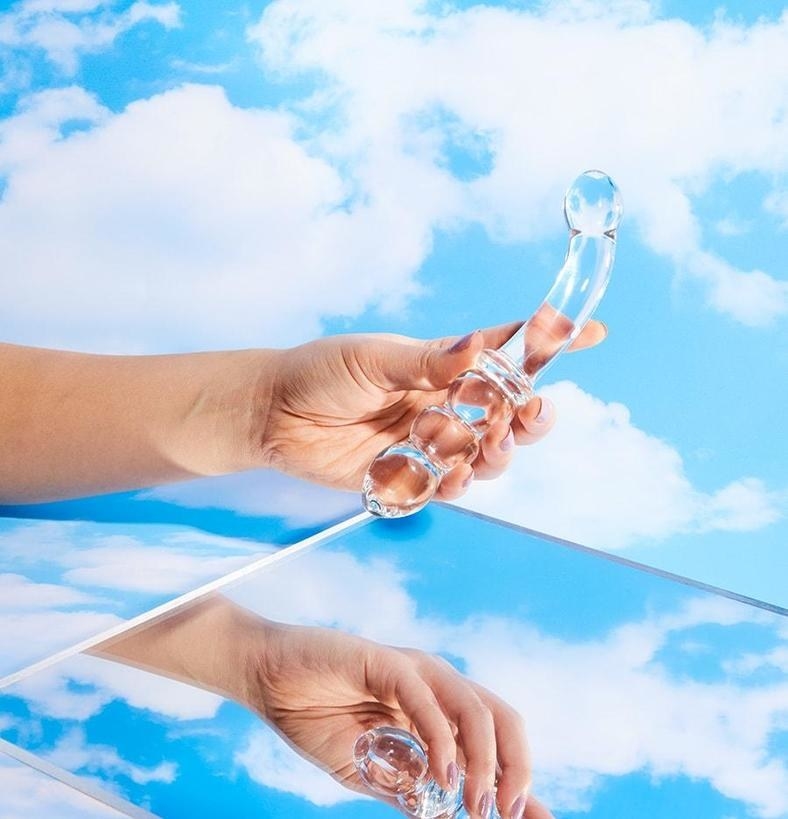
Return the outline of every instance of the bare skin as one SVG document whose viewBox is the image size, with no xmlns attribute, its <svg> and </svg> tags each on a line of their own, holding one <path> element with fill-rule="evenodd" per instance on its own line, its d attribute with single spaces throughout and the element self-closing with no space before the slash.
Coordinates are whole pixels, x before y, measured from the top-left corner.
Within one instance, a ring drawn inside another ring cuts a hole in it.
<svg viewBox="0 0 788 819">
<path fill-rule="evenodd" d="M 350 789 L 365 790 L 352 765 L 352 748 L 357 737 L 372 726 L 397 725 L 418 735 L 428 749 L 431 773 L 443 787 L 449 787 L 449 765 L 456 762 L 466 771 L 465 804 L 472 817 L 480 817 L 482 799 L 497 785 L 496 803 L 503 819 L 552 819 L 552 815 L 529 792 L 531 781 L 530 756 L 521 715 L 493 693 L 466 678 L 440 658 L 411 649 L 386 646 L 335 630 L 286 625 L 265 620 L 221 597 L 214 597 L 157 623 L 97 647 L 93 654 L 170 676 L 236 700 L 271 724 L 299 753 L 317 764 Z"/>
<path fill-rule="evenodd" d="M 99 356 L 0 344 L 0 373 L 4 387 L 0 394 L 0 503 L 26 503 L 131 489 L 196 477 L 270 467 L 329 486 L 357 491 L 369 462 L 380 450 L 405 437 L 418 410 L 431 403 L 442 403 L 451 380 L 472 365 L 483 347 L 498 347 L 518 328 L 516 324 L 479 331 L 464 337 L 425 342 L 401 336 L 380 335 L 329 337 L 287 350 L 250 350 L 165 356 Z M 489 479 L 498 476 L 511 462 L 513 443 L 530 444 L 542 438 L 553 425 L 552 405 L 536 397 L 521 409 L 511 424 L 496 424 L 487 432 L 475 463 L 457 467 L 443 480 L 439 497 L 452 500 L 466 491 L 472 478 Z M 574 349 L 593 346 L 604 338 L 605 326 L 591 321 L 575 342 Z"/>
<path fill-rule="evenodd" d="M 499 348 L 521 325 L 514 324 L 430 342 L 390 335 L 332 337 L 287 350 L 251 350 L 169 356 L 101 356 L 0 345 L 0 503 L 25 503 L 137 488 L 190 478 L 258 468 L 273 468 L 330 486 L 358 491 L 367 465 L 378 452 L 406 436 L 414 416 L 426 405 L 444 402 L 448 383 L 473 365 L 482 348 Z M 224 602 L 210 601 L 144 631 L 130 634 L 99 650 L 102 656 L 148 668 L 232 696 L 271 722 L 295 747 L 350 786 L 359 786 L 348 766 L 351 743 L 369 725 L 384 722 L 416 730 L 428 745 L 435 779 L 447 786 L 449 762 L 455 758 L 467 768 L 466 804 L 473 818 L 482 816 L 481 801 L 497 781 L 497 800 L 503 819 L 518 819 L 530 781 L 530 760 L 521 720 L 508 705 L 462 676 L 438 658 L 324 630 L 292 628 L 263 621 Z M 464 493 L 473 478 L 492 479 L 510 464 L 515 444 L 534 444 L 551 430 L 555 413 L 549 401 L 536 397 L 519 410 L 512 422 L 491 426 L 473 463 L 459 466 L 444 478 L 438 497 L 453 499 Z M 605 325 L 591 321 L 573 344 L 573 350 L 593 346 L 605 337 Z M 550 813 L 529 797 L 526 819 L 550 819 Z"/>
</svg>

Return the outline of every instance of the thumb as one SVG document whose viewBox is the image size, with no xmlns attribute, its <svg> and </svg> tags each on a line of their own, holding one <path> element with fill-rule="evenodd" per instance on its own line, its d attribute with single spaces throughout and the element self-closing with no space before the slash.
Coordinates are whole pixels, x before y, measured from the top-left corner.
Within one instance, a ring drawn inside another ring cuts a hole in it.
<svg viewBox="0 0 788 819">
<path fill-rule="evenodd" d="M 476 330 L 456 340 L 452 339 L 405 344 L 399 343 L 379 347 L 371 357 L 371 371 L 368 375 L 379 387 L 387 391 L 406 390 L 435 391 L 445 389 L 456 376 L 474 366 L 477 357 L 485 345 L 482 331 Z"/>
</svg>

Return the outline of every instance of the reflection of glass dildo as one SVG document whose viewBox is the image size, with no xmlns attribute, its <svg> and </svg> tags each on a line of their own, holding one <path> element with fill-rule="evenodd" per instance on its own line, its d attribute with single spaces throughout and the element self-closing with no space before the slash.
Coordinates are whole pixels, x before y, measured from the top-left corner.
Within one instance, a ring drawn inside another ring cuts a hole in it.
<svg viewBox="0 0 788 819">
<path fill-rule="evenodd" d="M 466 819 L 468 814 L 462 804 L 464 779 L 460 774 L 456 787 L 449 791 L 442 790 L 429 773 L 427 753 L 416 737 L 406 731 L 391 727 L 382 727 L 369 730 L 358 738 L 354 747 L 354 763 L 361 779 L 372 791 L 394 801 L 409 815 L 423 819 Z M 493 807 L 489 819 L 501 819 L 497 809 Z"/>
<path fill-rule="evenodd" d="M 378 516 L 391 518 L 409 515 L 423 508 L 434 495 L 444 474 L 463 463 L 471 463 L 479 452 L 479 440 L 494 422 L 512 419 L 516 410 L 532 397 L 536 379 L 558 355 L 579 335 L 603 296 L 613 266 L 616 232 L 623 210 L 619 190 L 606 174 L 594 170 L 583 173 L 574 181 L 564 197 L 564 211 L 570 234 L 565 262 L 541 306 L 499 350 L 483 350 L 474 368 L 458 376 L 450 385 L 446 402 L 441 406 L 430 406 L 421 411 L 413 422 L 408 440 L 389 447 L 375 458 L 367 471 L 362 488 L 365 509 Z"/>
</svg>

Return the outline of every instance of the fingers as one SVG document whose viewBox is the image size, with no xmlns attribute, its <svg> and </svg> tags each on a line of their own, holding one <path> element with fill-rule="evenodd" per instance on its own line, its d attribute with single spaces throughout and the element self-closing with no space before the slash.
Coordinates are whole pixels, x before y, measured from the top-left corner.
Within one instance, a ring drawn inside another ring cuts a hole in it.
<svg viewBox="0 0 788 819">
<path fill-rule="evenodd" d="M 536 798 L 531 796 L 527 800 L 526 808 L 524 816 L 524 819 L 554 819 L 553 814 L 540 802 Z M 513 815 L 511 819 L 518 819 L 520 818 Z"/>
<path fill-rule="evenodd" d="M 481 330 L 484 340 L 484 348 L 497 349 L 507 341 L 519 330 L 523 323 L 522 321 L 518 321 Z"/>
<path fill-rule="evenodd" d="M 494 479 L 500 475 L 508 468 L 514 455 L 515 435 L 509 424 L 505 422 L 500 422 L 491 426 L 481 441 L 480 453 L 473 465 L 475 477 L 484 480 Z"/>
<path fill-rule="evenodd" d="M 464 803 L 472 817 L 487 817 L 494 801 L 496 767 L 497 759 L 496 726 L 492 712 L 471 684 L 446 663 L 435 658 L 429 658 L 432 662 L 427 678 L 446 715 L 457 727 L 457 743 L 462 751 L 465 771 Z"/>
<path fill-rule="evenodd" d="M 465 782 L 463 800 L 466 808 L 472 817 L 488 818 L 494 803 L 496 762 L 495 726 L 491 713 L 480 699 L 476 698 L 463 704 L 457 721 L 458 737 L 465 759 Z"/>
<path fill-rule="evenodd" d="M 457 748 L 451 727 L 430 685 L 413 669 L 401 673 L 395 687 L 395 696 L 403 712 L 413 724 L 417 732 L 427 746 L 431 773 L 441 787 L 447 789 L 456 786 L 458 771 L 456 764 Z"/>
<path fill-rule="evenodd" d="M 531 764 L 524 724 L 518 712 L 501 700 L 485 690 L 481 695 L 486 701 L 493 715 L 495 728 L 498 762 L 500 769 L 497 788 L 497 805 L 503 819 L 522 819 L 526 805 L 531 782 Z"/>
<path fill-rule="evenodd" d="M 537 396 L 530 400 L 518 413 L 510 425 L 504 422 L 493 425 L 482 439 L 480 445 L 480 451 L 472 466 L 464 464 L 452 470 L 444 477 L 437 495 L 440 499 L 449 501 L 458 499 L 469 489 L 474 479 L 489 480 L 497 478 L 510 466 L 515 450 L 515 445 L 528 445 L 538 442 L 550 432 L 554 425 L 556 417 L 555 406 L 549 398 Z"/>
<path fill-rule="evenodd" d="M 368 338 L 357 349 L 347 351 L 358 357 L 361 370 L 376 386 L 387 391 L 408 390 L 412 389 L 434 391 L 446 388 L 455 377 L 473 366 L 479 353 L 485 348 L 495 349 L 501 346 L 522 326 L 522 322 L 514 322 L 480 330 L 476 330 L 460 337 L 446 338 L 425 342 L 403 337 L 380 337 L 372 344 Z M 599 343 L 607 336 L 607 327 L 600 322 L 591 319 L 569 349 L 574 350 L 586 349 Z"/>
<path fill-rule="evenodd" d="M 576 351 L 589 348 L 597 345 L 607 337 L 608 329 L 604 323 L 596 320 L 590 320 L 585 326 L 577 338 L 566 348 L 570 351 Z"/>
<path fill-rule="evenodd" d="M 555 406 L 549 398 L 542 396 L 536 396 L 529 401 L 518 412 L 512 423 L 515 442 L 519 445 L 526 445 L 535 443 L 542 439 L 553 428 L 556 418 Z"/>
<path fill-rule="evenodd" d="M 447 473 L 442 480 L 438 491 L 435 496 L 442 500 L 451 501 L 459 498 L 466 492 L 473 482 L 474 476 L 474 470 L 472 466 L 468 464 L 463 464 Z"/>
<path fill-rule="evenodd" d="M 442 660 L 431 658 L 435 664 L 432 673 L 427 677 L 444 711 L 457 727 L 457 742 L 465 760 L 465 780 L 464 803 L 471 816 L 488 818 L 496 801 L 503 819 L 522 819 L 531 778 L 530 757 L 522 718 L 514 709 L 489 691 L 468 681 Z M 496 770 L 500 772 L 496 784 Z"/>
<path fill-rule="evenodd" d="M 431 775 L 443 789 L 454 789 L 459 777 L 458 759 L 462 761 L 465 776 L 463 800 L 472 819 L 488 819 L 496 803 L 502 819 L 552 819 L 550 813 L 528 796 L 531 782 L 531 764 L 523 720 L 513 708 L 491 692 L 465 678 L 443 659 L 414 650 L 386 648 L 382 656 L 384 660 L 370 676 L 371 690 L 392 691 L 406 720 L 411 723 L 427 747 Z"/>
<path fill-rule="evenodd" d="M 473 366 L 478 355 L 485 346 L 485 339 L 481 331 L 476 330 L 457 339 L 446 339 L 435 342 L 416 342 L 412 339 L 402 338 L 382 338 L 358 346 L 353 352 L 359 359 L 360 369 L 371 382 L 381 389 L 388 391 L 410 390 L 434 391 L 446 388 L 455 377 Z"/>
</svg>

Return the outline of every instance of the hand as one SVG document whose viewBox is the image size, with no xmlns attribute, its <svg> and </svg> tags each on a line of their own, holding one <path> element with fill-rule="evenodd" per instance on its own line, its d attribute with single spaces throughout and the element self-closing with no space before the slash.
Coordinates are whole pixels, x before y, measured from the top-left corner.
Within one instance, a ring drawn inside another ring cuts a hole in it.
<svg viewBox="0 0 788 819">
<path fill-rule="evenodd" d="M 266 381 L 257 404 L 261 408 L 253 428 L 253 448 L 263 453 L 264 465 L 320 483 L 339 488 L 358 490 L 370 462 L 384 448 L 407 437 L 414 417 L 427 405 L 444 403 L 447 385 L 459 374 L 472 367 L 482 349 L 499 347 L 520 327 L 520 323 L 475 332 L 461 338 L 447 338 L 426 342 L 395 335 L 358 335 L 329 337 L 278 353 L 272 380 Z M 473 478 L 489 479 L 499 476 L 509 465 L 515 444 L 532 444 L 548 433 L 554 422 L 554 409 L 548 399 L 535 397 L 521 408 L 510 424 L 501 422 L 492 426 L 482 440 L 479 454 L 472 464 L 461 464 L 445 476 L 436 496 L 447 501 L 462 496 Z M 576 350 L 594 346 L 606 336 L 605 325 L 591 320 L 571 347 Z"/>
<path fill-rule="evenodd" d="M 369 728 L 386 725 L 404 728 L 418 736 L 428 750 L 431 773 L 443 788 L 449 787 L 449 765 L 454 762 L 466 770 L 465 801 L 472 818 L 480 817 L 480 800 L 497 784 L 497 803 L 503 819 L 522 819 L 519 811 L 530 784 L 530 761 L 523 723 L 518 713 L 495 695 L 461 675 L 444 660 L 419 651 L 385 646 L 334 630 L 283 625 L 262 618 L 218 595 L 176 612 L 159 621 L 123 634 L 92 649 L 92 654 L 172 677 L 233 699 L 267 720 L 299 753 L 330 772 L 341 784 L 365 791 L 351 759 L 355 740 Z M 550 813 L 529 795 L 524 819 L 553 819 Z"/>
<path fill-rule="evenodd" d="M 384 646 L 334 630 L 289 626 L 264 621 L 259 640 L 249 644 L 245 704 L 273 725 L 296 750 L 329 771 L 343 785 L 365 791 L 352 763 L 352 749 L 356 739 L 371 727 L 386 725 L 401 727 L 418 735 L 428 749 L 431 773 L 442 787 L 449 788 L 449 767 L 456 759 L 465 770 L 465 805 L 473 818 L 482 816 L 480 805 L 484 796 L 493 790 L 498 765 L 497 805 L 503 819 L 553 819 L 550 813 L 534 799 L 529 797 L 524 815 L 519 811 L 530 784 L 530 763 L 523 722 L 517 712 L 489 691 L 462 676 L 444 660 L 418 651 Z"/>
</svg>

